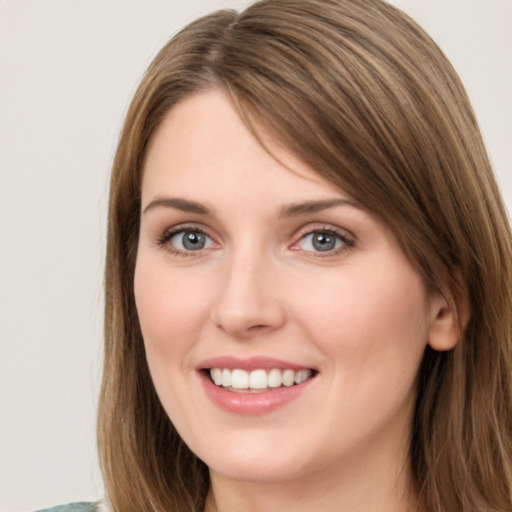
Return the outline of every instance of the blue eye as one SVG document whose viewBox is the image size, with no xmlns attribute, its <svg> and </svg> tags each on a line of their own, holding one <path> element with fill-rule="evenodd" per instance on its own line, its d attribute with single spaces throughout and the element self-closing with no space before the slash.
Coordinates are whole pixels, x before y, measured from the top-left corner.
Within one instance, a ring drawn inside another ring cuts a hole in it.
<svg viewBox="0 0 512 512">
<path fill-rule="evenodd" d="M 342 248 L 345 245 L 349 245 L 348 241 L 344 237 L 337 233 L 328 231 L 315 231 L 310 233 L 309 233 L 302 237 L 298 244 L 299 248 L 305 251 L 320 252 L 327 252 Z"/>
<path fill-rule="evenodd" d="M 166 243 L 171 246 L 172 249 L 178 252 L 184 252 L 199 251 L 203 249 L 207 249 L 213 246 L 213 241 L 209 236 L 202 232 L 197 230 L 190 229 L 188 230 L 182 230 L 166 235 Z"/>
</svg>

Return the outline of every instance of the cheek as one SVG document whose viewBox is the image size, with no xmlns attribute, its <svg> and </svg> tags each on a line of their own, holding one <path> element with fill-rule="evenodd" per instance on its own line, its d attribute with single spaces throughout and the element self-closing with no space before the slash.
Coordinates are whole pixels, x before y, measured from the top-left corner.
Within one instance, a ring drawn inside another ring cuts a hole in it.
<svg viewBox="0 0 512 512">
<path fill-rule="evenodd" d="M 324 283 L 316 282 L 315 287 L 307 294 L 308 298 L 300 307 L 299 315 L 310 337 L 322 351 L 329 355 L 333 364 L 342 364 L 345 370 L 344 375 L 372 374 L 376 376 L 385 372 L 396 375 L 406 373 L 410 376 L 415 374 L 428 339 L 427 300 L 421 280 L 410 267 L 388 265 L 370 270 L 366 267 L 352 267 L 337 278 Z M 386 268 L 386 272 L 380 272 L 379 268 Z"/>
<path fill-rule="evenodd" d="M 300 310 L 303 328 L 324 356 L 325 365 L 321 370 L 333 392 L 325 401 L 325 411 L 329 411 L 325 424 L 337 426 L 332 429 L 332 437 L 339 440 L 340 446 L 348 446 L 362 436 L 369 438 L 382 432 L 390 431 L 407 432 L 416 394 L 416 382 L 418 370 L 427 341 L 427 304 L 422 283 L 413 272 L 398 272 L 393 275 L 388 267 L 386 273 L 373 272 L 359 272 L 353 269 L 337 281 L 332 280 L 321 287 L 314 287 L 317 291 Z M 340 425 L 346 426 L 343 437 L 336 433 Z M 321 288 L 328 290 L 328 294 L 317 292 Z"/>
<path fill-rule="evenodd" d="M 207 301 L 204 294 L 205 287 L 198 282 L 177 278 L 184 273 L 171 273 L 168 268 L 162 268 L 149 261 L 139 260 L 135 271 L 134 288 L 136 305 L 143 337 L 147 361 L 154 385 L 162 405 L 175 425 L 187 424 L 186 415 L 190 399 L 190 380 L 182 377 L 195 372 L 190 358 L 191 348 L 195 346 L 200 336 L 201 326 L 208 315 Z"/>
<path fill-rule="evenodd" d="M 207 287 L 202 279 L 198 278 L 190 280 L 183 277 L 183 273 L 171 273 L 168 268 L 157 271 L 157 267 L 150 261 L 142 261 L 137 263 L 135 274 L 134 286 L 136 305 L 150 368 L 153 374 L 157 365 L 166 366 L 187 363 L 178 356 L 186 351 L 199 335 L 202 323 L 208 316 L 208 311 L 206 293 Z"/>
</svg>

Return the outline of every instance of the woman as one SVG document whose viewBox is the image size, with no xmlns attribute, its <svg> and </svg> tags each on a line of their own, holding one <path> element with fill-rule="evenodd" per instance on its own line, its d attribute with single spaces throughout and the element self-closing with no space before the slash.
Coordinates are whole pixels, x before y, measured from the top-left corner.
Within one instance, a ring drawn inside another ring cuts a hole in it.
<svg viewBox="0 0 512 512">
<path fill-rule="evenodd" d="M 470 104 L 455 72 L 432 40 L 409 18 L 381 0 L 262 0 L 240 13 L 223 10 L 190 24 L 164 47 L 148 70 L 132 102 L 119 143 L 112 173 L 106 272 L 105 367 L 99 413 L 99 449 L 110 511 L 338 510 L 393 511 L 509 511 L 512 505 L 511 418 L 511 239 L 509 225 Z"/>
</svg>

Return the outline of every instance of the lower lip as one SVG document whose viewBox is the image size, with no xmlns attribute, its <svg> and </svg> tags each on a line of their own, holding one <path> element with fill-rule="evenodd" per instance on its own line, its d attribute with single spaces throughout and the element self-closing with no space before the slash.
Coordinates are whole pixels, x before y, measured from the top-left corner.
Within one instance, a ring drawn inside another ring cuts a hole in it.
<svg viewBox="0 0 512 512">
<path fill-rule="evenodd" d="M 315 379 L 311 378 L 300 384 L 287 387 L 283 387 L 259 393 L 242 393 L 229 391 L 212 383 L 206 375 L 202 374 L 201 378 L 204 390 L 211 401 L 220 408 L 228 412 L 243 415 L 261 415 L 269 413 L 285 405 L 301 395 L 309 386 L 309 384 Z"/>
</svg>

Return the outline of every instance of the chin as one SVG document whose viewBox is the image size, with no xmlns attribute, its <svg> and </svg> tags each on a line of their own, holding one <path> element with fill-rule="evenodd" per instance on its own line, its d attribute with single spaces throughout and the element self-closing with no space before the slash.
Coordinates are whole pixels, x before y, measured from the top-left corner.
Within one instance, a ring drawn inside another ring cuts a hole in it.
<svg viewBox="0 0 512 512">
<path fill-rule="evenodd" d="M 314 465 L 303 446 L 296 446 L 296 442 L 287 435 L 287 439 L 265 439 L 257 435 L 245 440 L 237 439 L 240 442 L 216 443 L 214 450 L 211 446 L 204 446 L 195 452 L 209 467 L 211 472 L 233 480 L 256 483 L 275 483 L 293 480 L 299 478 L 312 469 Z"/>
<path fill-rule="evenodd" d="M 217 464 L 208 465 L 211 472 L 231 480 L 249 483 L 266 484 L 272 484 L 285 482 L 294 480 L 301 477 L 303 473 L 302 468 L 297 467 L 294 463 L 284 460 L 271 460 L 267 459 L 262 461 L 257 461 L 239 460 L 221 461 Z"/>
</svg>

